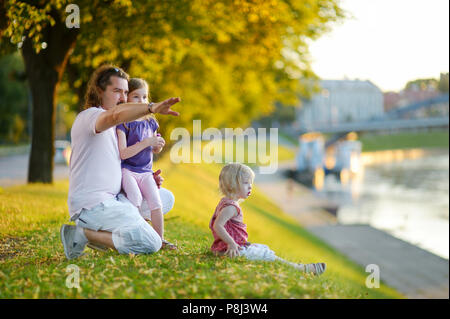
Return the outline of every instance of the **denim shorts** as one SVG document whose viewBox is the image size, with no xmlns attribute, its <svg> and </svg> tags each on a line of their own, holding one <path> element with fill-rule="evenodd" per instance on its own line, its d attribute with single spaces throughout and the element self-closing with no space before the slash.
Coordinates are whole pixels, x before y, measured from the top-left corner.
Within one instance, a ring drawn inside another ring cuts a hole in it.
<svg viewBox="0 0 450 319">
<path fill-rule="evenodd" d="M 157 232 L 142 218 L 137 208 L 124 198 L 118 197 L 107 200 L 90 209 L 82 209 L 76 221 L 78 226 L 96 231 L 106 231 L 112 233 L 112 239 L 115 247 L 119 253 L 124 254 L 134 253 L 135 254 L 149 254 L 158 251 L 162 245 L 161 239 Z"/>
</svg>

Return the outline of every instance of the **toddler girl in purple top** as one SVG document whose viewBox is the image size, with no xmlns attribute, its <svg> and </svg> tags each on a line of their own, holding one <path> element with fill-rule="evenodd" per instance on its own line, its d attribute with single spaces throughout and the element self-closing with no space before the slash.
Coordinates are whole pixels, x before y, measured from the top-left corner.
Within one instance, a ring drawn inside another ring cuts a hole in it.
<svg viewBox="0 0 450 319">
<path fill-rule="evenodd" d="M 144 197 L 146 199 L 150 212 L 150 216 L 143 216 L 146 220 L 151 221 L 153 227 L 160 236 L 163 243 L 163 248 L 178 249 L 175 245 L 170 243 L 164 239 L 164 221 L 162 211 L 162 205 L 157 185 L 153 177 L 152 165 L 153 161 L 153 153 L 160 153 L 165 143 L 164 139 L 156 132 L 159 126 L 153 114 L 151 114 L 135 121 L 119 125 L 116 129 L 117 133 L 119 150 L 122 161 L 122 187 L 127 197 L 133 205 L 139 208 Z M 129 89 L 128 98 L 128 102 L 148 103 L 148 85 L 145 80 L 137 78 L 131 78 L 128 83 Z"/>
</svg>

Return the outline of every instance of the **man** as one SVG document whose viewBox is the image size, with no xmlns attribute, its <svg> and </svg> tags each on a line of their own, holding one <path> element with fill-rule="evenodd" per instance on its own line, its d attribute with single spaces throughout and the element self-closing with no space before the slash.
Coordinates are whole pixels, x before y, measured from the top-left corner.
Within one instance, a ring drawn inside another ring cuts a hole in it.
<svg viewBox="0 0 450 319">
<path fill-rule="evenodd" d="M 93 246 L 116 249 L 120 254 L 147 254 L 157 252 L 162 246 L 161 239 L 157 233 L 140 215 L 138 209 L 134 206 L 123 196 L 119 195 L 121 187 L 121 165 L 115 129 L 116 125 L 135 120 L 149 113 L 155 113 L 178 116 L 180 114 L 170 109 L 173 105 L 181 100 L 177 98 L 171 98 L 159 103 L 125 103 L 127 99 L 129 77 L 122 69 L 112 66 L 102 66 L 94 72 L 89 82 L 86 94 L 86 101 L 85 110 L 79 113 L 73 124 L 71 132 L 72 146 L 70 165 L 68 205 L 71 220 L 76 222 L 77 226 L 65 225 L 61 227 L 60 233 L 66 257 L 72 259 L 81 256 L 85 247 L 89 243 Z"/>
</svg>

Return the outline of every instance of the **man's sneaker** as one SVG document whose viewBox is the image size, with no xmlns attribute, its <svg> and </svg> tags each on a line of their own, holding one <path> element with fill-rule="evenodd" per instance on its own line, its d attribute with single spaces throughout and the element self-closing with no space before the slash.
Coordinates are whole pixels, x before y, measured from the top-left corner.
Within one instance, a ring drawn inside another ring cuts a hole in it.
<svg viewBox="0 0 450 319">
<path fill-rule="evenodd" d="M 81 244 L 74 242 L 74 238 L 76 230 L 76 226 L 68 225 L 65 224 L 61 227 L 60 232 L 61 240 L 63 244 L 65 254 L 68 260 L 73 259 L 81 256 L 85 247 L 85 244 Z"/>
</svg>

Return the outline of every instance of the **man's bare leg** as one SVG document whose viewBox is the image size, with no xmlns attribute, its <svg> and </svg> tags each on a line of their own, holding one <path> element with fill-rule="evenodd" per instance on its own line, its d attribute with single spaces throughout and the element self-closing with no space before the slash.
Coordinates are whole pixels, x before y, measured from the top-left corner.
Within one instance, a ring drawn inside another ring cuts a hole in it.
<svg viewBox="0 0 450 319">
<path fill-rule="evenodd" d="M 105 246 L 112 249 L 116 249 L 113 242 L 112 238 L 112 234 L 111 232 L 101 231 L 95 231 L 88 229 L 84 228 L 84 233 L 88 240 L 91 242 Z"/>
</svg>

